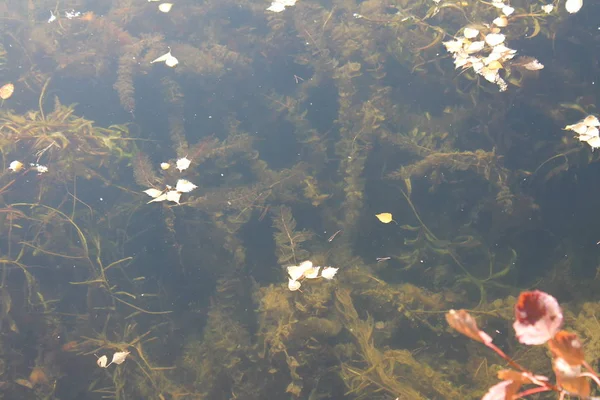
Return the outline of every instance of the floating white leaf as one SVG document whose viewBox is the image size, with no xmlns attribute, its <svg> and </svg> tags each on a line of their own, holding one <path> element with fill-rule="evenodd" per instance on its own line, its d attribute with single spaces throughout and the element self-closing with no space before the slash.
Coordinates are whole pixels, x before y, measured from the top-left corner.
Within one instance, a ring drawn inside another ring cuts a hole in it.
<svg viewBox="0 0 600 400">
<path fill-rule="evenodd" d="M 493 24 L 499 27 L 506 27 L 508 24 L 508 19 L 504 16 L 500 16 L 502 17 L 498 17 L 493 20 Z"/>
<path fill-rule="evenodd" d="M 600 122 L 597 117 L 593 115 L 588 115 L 583 121 L 584 124 L 589 127 L 596 127 L 600 126 Z"/>
<path fill-rule="evenodd" d="M 319 274 L 319 269 L 320 271 L 321 267 L 317 266 L 311 268 L 304 273 L 304 277 L 307 279 L 314 279 L 318 278 Z"/>
<path fill-rule="evenodd" d="M 161 195 L 162 193 L 163 195 L 163 191 L 157 189 L 151 188 L 146 190 L 143 192 L 155 199 Z"/>
<path fill-rule="evenodd" d="M 292 291 L 296 291 L 301 287 L 301 283 L 295 280 L 291 279 L 289 279 L 288 286 L 289 290 Z"/>
<path fill-rule="evenodd" d="M 190 192 L 196 188 L 198 187 L 186 179 L 179 179 L 177 182 L 175 191 L 176 190 L 177 192 L 186 193 Z"/>
<path fill-rule="evenodd" d="M 465 39 L 463 38 L 459 38 L 456 40 L 444 42 L 443 43 L 449 53 L 457 53 L 462 50 L 463 44 L 465 43 Z"/>
<path fill-rule="evenodd" d="M 180 204 L 179 202 L 181 195 L 181 193 L 177 191 L 168 191 L 166 194 L 166 200 L 169 201 L 176 202 L 174 203 Z"/>
<path fill-rule="evenodd" d="M 483 41 L 476 41 L 471 43 L 465 48 L 465 50 L 468 54 L 474 53 L 481 51 L 484 48 L 485 44 Z"/>
<path fill-rule="evenodd" d="M 547 4 L 549 5 L 545 5 L 541 6 L 542 10 L 548 14 L 549 14 L 553 11 L 554 7 L 554 5 L 552 4 Z"/>
<path fill-rule="evenodd" d="M 466 27 L 463 31 L 464 37 L 468 39 L 472 39 L 478 36 L 480 31 L 479 30 L 474 28 Z"/>
<path fill-rule="evenodd" d="M 292 280 L 298 280 L 304 277 L 306 272 L 311 270 L 313 268 L 313 264 L 311 261 L 307 260 L 297 266 L 288 266 L 287 269 L 288 274 Z"/>
<path fill-rule="evenodd" d="M 571 13 L 575 13 L 579 11 L 582 8 L 583 4 L 583 0 L 567 0 L 565 4 L 565 8 L 567 12 Z"/>
<path fill-rule="evenodd" d="M 106 355 L 102 356 L 97 359 L 97 365 L 102 368 L 106 368 L 108 367 L 107 362 L 108 360 Z"/>
<path fill-rule="evenodd" d="M 173 5 L 172 3 L 161 3 L 158 7 L 159 11 L 160 11 L 164 13 L 168 13 L 171 9 Z"/>
<path fill-rule="evenodd" d="M 123 363 L 126 360 L 127 356 L 131 353 L 128 351 L 124 351 L 122 352 L 118 352 L 114 353 L 113 357 L 110 364 L 109 365 L 114 363 L 115 364 L 119 365 Z M 107 357 L 105 356 L 104 356 L 105 358 Z"/>
<path fill-rule="evenodd" d="M 191 164 L 191 160 L 187 159 L 187 157 L 183 157 L 183 158 L 177 160 L 176 163 L 176 167 L 180 172 L 187 169 L 190 165 Z"/>
<path fill-rule="evenodd" d="M 336 275 L 339 268 L 329 267 L 324 267 L 321 273 L 321 276 L 326 279 L 328 280 L 333 279 L 334 276 Z"/>
<path fill-rule="evenodd" d="M 160 165 L 160 168 L 163 170 L 167 170 L 169 169 L 171 165 L 170 164 L 166 162 L 162 162 Z"/>
<path fill-rule="evenodd" d="M 525 64 L 523 64 L 523 67 L 528 70 L 534 71 L 543 69 L 544 67 L 545 66 L 536 59 L 533 60 Z"/>
<path fill-rule="evenodd" d="M 169 52 L 159 57 L 152 61 L 150 62 L 152 63 L 161 62 L 165 62 L 166 65 L 170 67 L 175 67 L 178 63 L 178 59 L 171 55 L 171 50 L 169 50 Z"/>
<path fill-rule="evenodd" d="M 503 8 L 502 6 L 502 13 L 507 16 L 509 16 L 516 10 L 512 7 L 508 6 L 504 6 Z"/>
<path fill-rule="evenodd" d="M 596 136 L 588 140 L 587 143 L 591 146 L 592 150 L 592 151 L 597 148 L 600 148 L 600 137 Z"/>
<path fill-rule="evenodd" d="M 600 132 L 598 128 L 596 127 L 588 127 L 585 133 L 581 134 L 580 135 L 578 139 L 581 141 L 585 141 L 587 142 L 594 137 L 596 137 L 600 136 Z"/>
<path fill-rule="evenodd" d="M 278 2 L 272 2 L 270 6 L 270 7 L 267 8 L 268 11 L 277 12 L 281 12 L 285 10 L 285 6 L 282 4 Z M 291 287 L 290 290 L 292 290 Z"/>
<path fill-rule="evenodd" d="M 269 11 L 276 12 L 280 12 L 284 11 L 286 6 L 294 6 L 296 2 L 296 0 L 275 0 L 277 1 L 272 1 L 271 5 L 266 9 Z"/>
<path fill-rule="evenodd" d="M 491 33 L 485 36 L 485 42 L 490 46 L 494 47 L 504 42 L 505 38 L 505 35 L 497 33 Z"/>
<path fill-rule="evenodd" d="M 169 198 L 167 198 L 167 193 L 162 193 L 162 194 L 152 200 L 151 200 L 146 204 L 149 204 L 155 202 L 160 202 L 165 201 Z"/>
</svg>

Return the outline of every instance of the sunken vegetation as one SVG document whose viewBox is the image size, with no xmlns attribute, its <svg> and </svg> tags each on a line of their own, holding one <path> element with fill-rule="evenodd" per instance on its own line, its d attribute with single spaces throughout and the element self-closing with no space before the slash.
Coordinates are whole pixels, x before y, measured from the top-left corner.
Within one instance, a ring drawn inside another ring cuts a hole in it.
<svg viewBox="0 0 600 400">
<path fill-rule="evenodd" d="M 547 200 L 574 186 L 574 171 L 586 171 L 599 157 L 560 128 L 596 110 L 594 88 L 577 75 L 598 76 L 599 64 L 592 37 L 581 33 L 585 24 L 560 9 L 546 15 L 534 1 L 510 1 L 515 10 L 502 32 L 520 55 L 536 55 L 547 68 L 530 72 L 508 62 L 499 70 L 508 87 L 505 93 L 469 69 L 457 70 L 443 45 L 468 25 L 483 29 L 502 12 L 485 1 L 375 0 L 300 1 L 280 14 L 267 12 L 268 1 L 218 0 L 178 2 L 168 14 L 158 13 L 154 2 L 122 0 L 108 2 L 76 1 L 80 18 L 67 19 L 55 0 L 11 1 L 1 4 L 0 79 L 15 84 L 16 91 L 0 110 L 0 399 L 284 399 L 470 399 L 483 395 L 503 362 L 474 345 L 454 339 L 443 316 L 449 308 L 470 308 L 488 330 L 506 331 L 517 292 L 535 285 L 560 297 L 575 331 L 584 339 L 592 362 L 600 356 L 597 278 L 579 244 L 598 241 L 600 233 L 588 224 L 581 230 L 549 212 L 564 204 Z M 341 268 L 335 280 L 306 282 L 300 291 L 289 291 L 284 267 L 307 261 Z M 173 185 L 182 176 L 199 187 L 183 195 L 180 204 L 149 201 L 143 190 Z M 98 369 L 96 356 L 131 351 L 124 364 Z M 530 368 L 548 373 L 543 351 L 526 354 Z M 174 68 L 151 62 L 170 48 L 180 63 Z M 390 211 L 398 224 L 381 225 L 373 215 Z M 590 194 L 586 222 L 597 216 L 597 201 Z M 192 165 L 182 173 L 173 167 L 176 160 L 187 156 Z M 589 58 L 575 63 L 567 56 L 577 50 Z M 14 159 L 25 163 L 18 173 L 8 168 Z M 50 9 L 59 17 L 52 22 L 41 19 Z M 35 164 L 48 166 L 47 173 L 38 173 Z"/>
</svg>

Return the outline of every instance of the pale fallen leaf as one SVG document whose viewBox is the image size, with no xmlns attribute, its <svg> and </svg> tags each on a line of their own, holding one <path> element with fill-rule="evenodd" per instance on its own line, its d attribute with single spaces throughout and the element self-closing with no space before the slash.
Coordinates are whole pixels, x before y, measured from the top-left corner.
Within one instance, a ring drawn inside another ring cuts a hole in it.
<svg viewBox="0 0 600 400">
<path fill-rule="evenodd" d="M 301 287 L 301 283 L 298 281 L 291 279 L 289 279 L 288 286 L 289 290 L 292 291 L 296 291 Z"/>
<path fill-rule="evenodd" d="M 151 188 L 146 190 L 143 192 L 155 199 L 161 195 L 162 193 L 163 195 L 163 191 L 153 188 Z"/>
<path fill-rule="evenodd" d="M 321 275 L 323 278 L 328 280 L 333 279 L 334 276 L 336 275 L 339 268 L 329 267 L 324 267 L 321 273 Z"/>
<path fill-rule="evenodd" d="M 180 172 L 187 169 L 190 165 L 191 164 L 191 160 L 187 159 L 187 157 L 185 157 L 178 159 L 176 162 L 176 167 Z"/>
<path fill-rule="evenodd" d="M 166 193 L 166 200 L 169 201 L 176 202 L 174 203 L 180 204 L 179 202 L 181 195 L 181 193 L 180 192 L 171 190 Z"/>
<path fill-rule="evenodd" d="M 534 71 L 543 69 L 544 67 L 545 66 L 536 59 L 533 60 L 523 65 L 524 68 L 528 70 Z"/>
<path fill-rule="evenodd" d="M 503 43 L 505 39 L 505 35 L 498 33 L 491 33 L 485 36 L 485 42 L 490 46 L 494 47 Z"/>
<path fill-rule="evenodd" d="M 168 13 L 171 9 L 173 5 L 172 3 L 161 3 L 158 7 L 159 11 L 160 11 L 164 13 Z"/>
<path fill-rule="evenodd" d="M 284 11 L 286 6 L 294 6 L 296 2 L 296 0 L 275 0 L 277 1 L 272 1 L 271 5 L 266 9 L 269 11 L 276 12 L 280 12 Z"/>
<path fill-rule="evenodd" d="M 23 163 L 17 160 L 10 162 L 9 169 L 13 172 L 19 172 L 23 167 Z"/>
<path fill-rule="evenodd" d="M 160 165 L 161 169 L 163 170 L 167 170 L 169 169 L 171 165 L 170 164 L 166 162 L 162 162 Z"/>
<path fill-rule="evenodd" d="M 313 268 L 313 263 L 309 260 L 302 262 L 300 265 L 296 266 L 288 266 L 287 269 L 288 274 L 292 280 L 298 280 L 305 276 L 305 273 Z"/>
<path fill-rule="evenodd" d="M 485 42 L 481 41 L 475 41 L 466 46 L 465 50 L 468 54 L 475 53 L 480 51 L 484 48 L 485 44 Z"/>
<path fill-rule="evenodd" d="M 307 279 L 314 279 L 318 278 L 321 267 L 317 266 L 315 266 L 311 268 L 304 273 L 304 277 Z"/>
<path fill-rule="evenodd" d="M 600 148 L 600 137 L 596 136 L 591 138 L 586 142 L 591 146 L 593 152 L 594 149 Z"/>
<path fill-rule="evenodd" d="M 554 7 L 554 5 L 552 4 L 547 4 L 549 5 L 545 5 L 541 6 L 542 10 L 548 14 L 549 14 L 553 11 Z"/>
<path fill-rule="evenodd" d="M 128 351 L 124 351 L 122 352 L 118 352 L 114 353 L 113 357 L 109 365 L 114 363 L 115 364 L 119 365 L 123 363 L 126 360 L 127 356 L 131 353 Z"/>
<path fill-rule="evenodd" d="M 171 55 L 171 50 L 169 50 L 169 52 L 151 61 L 151 63 L 161 62 L 165 62 L 166 65 L 170 67 L 175 67 L 178 63 L 178 59 Z"/>
<path fill-rule="evenodd" d="M 508 6 L 504 6 L 502 9 L 502 13 L 506 16 L 509 16 L 516 10 L 512 7 Z"/>
<path fill-rule="evenodd" d="M 97 359 L 97 365 L 102 368 L 106 368 L 108 367 L 107 363 L 108 359 L 106 355 L 103 355 Z"/>
<path fill-rule="evenodd" d="M 446 47 L 447 51 L 451 53 L 456 53 L 463 49 L 462 48 L 464 43 L 464 41 L 461 37 L 457 40 L 443 42 L 444 46 Z"/>
<path fill-rule="evenodd" d="M 587 131 L 588 127 L 585 123 L 581 122 L 579 122 L 577 123 L 572 125 L 568 125 L 563 129 L 573 131 L 579 134 L 583 134 Z"/>
<path fill-rule="evenodd" d="M 182 193 L 186 193 L 190 192 L 196 188 L 198 187 L 186 179 L 179 179 L 177 182 L 175 190 Z"/>
<path fill-rule="evenodd" d="M 397 223 L 393 219 L 393 217 L 391 213 L 381 213 L 375 215 L 378 220 L 383 223 L 387 224 L 391 222 Z"/>
<path fill-rule="evenodd" d="M 13 83 L 8 83 L 0 87 L 0 99 L 5 100 L 11 97 L 14 92 L 15 88 Z"/>
<path fill-rule="evenodd" d="M 167 199 L 167 193 L 162 193 L 161 195 L 151 200 L 146 204 L 149 204 L 155 202 L 159 202 L 166 201 Z"/>
<path fill-rule="evenodd" d="M 583 0 L 567 0 L 565 4 L 565 8 L 567 12 L 571 13 L 575 13 L 579 11 L 582 8 L 583 4 Z"/>
<path fill-rule="evenodd" d="M 506 27 L 508 24 L 508 20 L 505 15 L 500 17 L 498 17 L 493 20 L 493 24 L 499 27 Z"/>
<path fill-rule="evenodd" d="M 464 37 L 468 39 L 472 39 L 478 36 L 479 34 L 479 30 L 474 28 L 466 27 L 463 31 Z"/>
<path fill-rule="evenodd" d="M 597 117 L 593 115 L 588 115 L 583 121 L 584 124 L 590 127 L 596 127 L 600 126 L 600 122 Z"/>
</svg>

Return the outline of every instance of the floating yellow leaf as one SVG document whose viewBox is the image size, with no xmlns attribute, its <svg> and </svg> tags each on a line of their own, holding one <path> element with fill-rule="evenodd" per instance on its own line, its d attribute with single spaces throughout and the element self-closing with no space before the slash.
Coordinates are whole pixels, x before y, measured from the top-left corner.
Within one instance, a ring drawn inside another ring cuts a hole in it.
<svg viewBox="0 0 600 400">
<path fill-rule="evenodd" d="M 14 92 L 15 87 L 11 82 L 0 87 L 0 99 L 5 100 L 11 97 Z"/>
<path fill-rule="evenodd" d="M 10 162 L 9 169 L 13 172 L 19 172 L 23 167 L 24 166 L 23 163 L 17 160 Z"/>
<path fill-rule="evenodd" d="M 394 219 L 393 221 L 393 217 L 391 213 L 379 213 L 381 214 L 376 214 L 377 220 L 378 218 L 380 222 L 387 224 L 391 222 L 397 223 Z"/>
</svg>

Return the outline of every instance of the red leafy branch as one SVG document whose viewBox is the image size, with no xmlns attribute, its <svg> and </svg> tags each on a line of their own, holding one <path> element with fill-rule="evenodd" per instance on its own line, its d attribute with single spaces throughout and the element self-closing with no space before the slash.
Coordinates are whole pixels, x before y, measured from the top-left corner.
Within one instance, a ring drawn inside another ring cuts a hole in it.
<svg viewBox="0 0 600 400">
<path fill-rule="evenodd" d="M 513 326 L 517 340 L 525 345 L 547 345 L 552 353 L 552 363 L 556 378 L 556 383 L 552 383 L 547 377 L 538 375 L 522 366 L 492 343 L 492 338 L 486 333 L 478 328 L 476 321 L 466 310 L 450 310 L 446 315 L 446 320 L 451 327 L 468 337 L 484 344 L 505 360 L 515 370 L 502 370 L 497 374 L 501 382 L 490 388 L 481 400 L 510 400 L 522 398 L 541 392 L 552 391 L 559 393 L 562 400 L 566 394 L 591 400 L 590 378 L 600 387 L 600 379 L 586 361 L 583 347 L 576 334 L 561 330 L 563 319 L 562 311 L 556 299 L 548 294 L 541 291 L 522 292 L 515 307 L 515 320 Z M 519 392 L 524 385 L 534 385 L 534 386 Z"/>
</svg>

